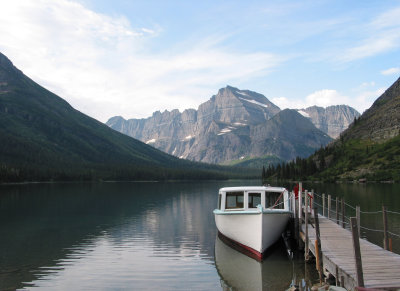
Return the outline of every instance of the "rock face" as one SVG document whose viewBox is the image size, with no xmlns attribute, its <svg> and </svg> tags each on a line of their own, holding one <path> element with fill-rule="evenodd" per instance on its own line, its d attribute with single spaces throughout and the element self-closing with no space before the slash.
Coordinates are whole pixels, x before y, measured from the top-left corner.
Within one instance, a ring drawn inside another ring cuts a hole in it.
<svg viewBox="0 0 400 291">
<path fill-rule="evenodd" d="M 126 120 L 121 117 L 113 117 L 106 124 L 112 128 L 142 141 L 168 153 L 186 159 L 211 163 L 219 163 L 251 157 L 257 157 L 267 155 L 273 155 L 286 160 L 295 158 L 297 156 L 308 156 L 317 148 L 328 143 L 332 139 L 316 128 L 309 119 L 304 117 L 295 110 L 281 110 L 264 96 L 254 92 L 228 86 L 219 90 L 218 94 L 199 106 L 198 110 L 190 109 L 186 110 L 181 113 L 177 110 L 157 112 L 147 119 L 134 119 Z"/>
<path fill-rule="evenodd" d="M 400 134 L 400 78 L 380 96 L 367 111 L 365 111 L 355 124 L 349 127 L 350 128 L 343 133 L 344 139 L 369 139 L 378 142 L 384 142 Z"/>
<path fill-rule="evenodd" d="M 331 106 L 325 108 L 316 106 L 309 107 L 305 109 L 298 110 L 299 113 L 308 118 L 309 118 L 316 127 L 326 133 L 333 138 L 337 138 L 354 120 L 354 119 L 359 117 L 360 113 L 352 107 L 345 105 L 337 105 Z"/>
</svg>

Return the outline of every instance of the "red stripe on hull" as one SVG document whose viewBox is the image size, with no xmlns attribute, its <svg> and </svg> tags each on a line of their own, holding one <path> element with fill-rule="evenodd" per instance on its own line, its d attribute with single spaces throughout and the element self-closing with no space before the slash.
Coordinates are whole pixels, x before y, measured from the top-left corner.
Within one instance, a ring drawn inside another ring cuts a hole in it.
<svg viewBox="0 0 400 291">
<path fill-rule="evenodd" d="M 218 237 L 224 242 L 236 250 L 258 261 L 262 261 L 263 257 L 263 253 L 261 253 L 257 251 L 252 248 L 242 244 L 234 240 L 227 237 L 220 232 L 218 230 Z"/>
</svg>

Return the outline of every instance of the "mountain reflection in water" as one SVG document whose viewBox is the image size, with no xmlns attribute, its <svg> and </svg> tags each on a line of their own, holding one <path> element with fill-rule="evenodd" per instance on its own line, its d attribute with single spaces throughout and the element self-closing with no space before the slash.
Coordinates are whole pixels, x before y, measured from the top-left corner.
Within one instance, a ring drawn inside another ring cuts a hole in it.
<svg viewBox="0 0 400 291">
<path fill-rule="evenodd" d="M 259 181 L 220 181 L 214 182 L 136 183 L 63 183 L 12 185 L 0 185 L 0 290 L 30 289 L 53 290 L 217 290 L 225 289 L 214 263 L 214 245 L 217 232 L 212 211 L 216 207 L 218 189 L 224 186 L 258 185 Z M 284 249 L 264 262 L 272 261 L 271 271 L 261 272 L 263 278 L 258 284 L 283 287 L 274 290 L 282 290 L 289 286 L 292 278 L 293 264 L 286 258 Z M 269 275 L 273 268 L 279 268 L 285 276 Z M 300 263 L 294 267 L 303 269 Z M 272 280 L 274 276 L 280 284 Z"/>
</svg>

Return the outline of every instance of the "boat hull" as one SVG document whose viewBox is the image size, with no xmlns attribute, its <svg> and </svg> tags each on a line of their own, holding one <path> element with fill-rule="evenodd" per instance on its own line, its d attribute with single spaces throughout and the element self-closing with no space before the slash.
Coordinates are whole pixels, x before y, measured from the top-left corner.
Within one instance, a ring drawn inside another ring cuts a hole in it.
<svg viewBox="0 0 400 291">
<path fill-rule="evenodd" d="M 257 212 L 246 211 L 234 213 L 230 212 L 229 213 L 216 210 L 214 212 L 216 225 L 219 232 L 221 234 L 225 237 L 252 254 L 259 259 L 262 259 L 264 252 L 279 239 L 280 236 L 285 229 L 290 217 L 291 213 L 286 211 L 279 211 L 273 210 L 269 211 Z"/>
</svg>

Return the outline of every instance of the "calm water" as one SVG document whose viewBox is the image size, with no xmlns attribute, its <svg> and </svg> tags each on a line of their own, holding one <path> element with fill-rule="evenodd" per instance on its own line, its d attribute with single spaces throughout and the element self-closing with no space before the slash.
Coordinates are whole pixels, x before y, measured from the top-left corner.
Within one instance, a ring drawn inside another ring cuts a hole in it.
<svg viewBox="0 0 400 291">
<path fill-rule="evenodd" d="M 22 289 L 59 290 L 226 290 L 230 288 L 241 290 L 284 290 L 289 287 L 293 278 L 315 281 L 316 275 L 312 268 L 306 268 L 301 260 L 290 260 L 283 247 L 275 247 L 264 263 L 259 263 L 230 248 L 218 239 L 212 212 L 217 202 L 217 190 L 222 186 L 250 184 L 257 185 L 258 181 L 235 182 L 172 183 L 141 183 L 33 184 L 0 186 L 0 290 Z"/>
<path fill-rule="evenodd" d="M 217 191 L 220 187 L 248 184 L 257 185 L 258 181 L 226 182 L 178 183 L 139 183 L 33 184 L 0 186 L 0 290 L 24 289 L 65 290 L 233 290 L 286 290 L 294 279 L 309 284 L 318 282 L 314 266 L 306 266 L 301 259 L 290 260 L 282 246 L 275 247 L 265 261 L 259 263 L 232 249 L 218 239 L 212 212 L 217 202 Z M 379 184 L 357 185 L 341 184 L 337 185 L 317 184 L 306 187 L 320 192 L 343 195 L 347 202 L 354 205 L 360 203 L 363 211 L 380 209 L 383 201 L 393 211 L 400 211 L 399 185 L 383 185 Z M 363 223 L 373 223 L 372 227 L 379 227 L 380 215 L 362 215 Z M 399 234 L 400 216 L 390 215 L 390 229 Z M 393 244 L 399 251 L 400 240 Z M 380 235 L 369 237 L 381 241 Z"/>
</svg>

